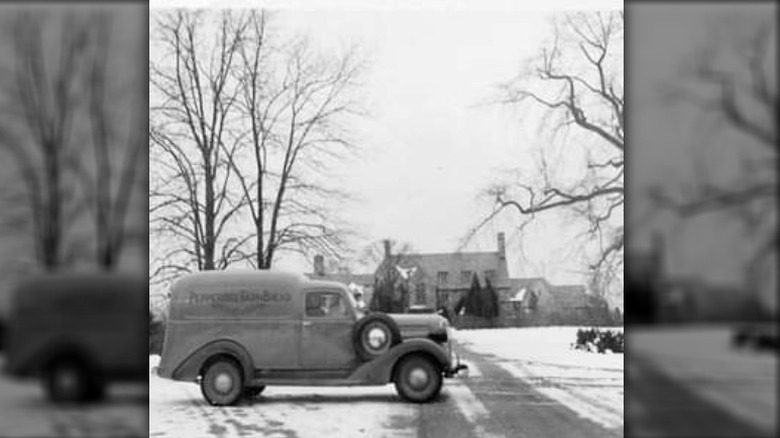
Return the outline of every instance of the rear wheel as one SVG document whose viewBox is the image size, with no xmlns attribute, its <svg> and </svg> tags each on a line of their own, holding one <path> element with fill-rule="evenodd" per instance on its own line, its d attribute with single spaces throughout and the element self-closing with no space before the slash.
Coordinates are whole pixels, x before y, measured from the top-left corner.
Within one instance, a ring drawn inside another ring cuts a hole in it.
<svg viewBox="0 0 780 438">
<path fill-rule="evenodd" d="M 396 369 L 394 379 L 396 388 L 400 396 L 408 401 L 416 403 L 422 403 L 427 402 L 435 398 L 439 395 L 443 381 L 442 373 L 439 365 L 429 358 L 421 355 L 413 355 L 403 358 Z"/>
<path fill-rule="evenodd" d="M 104 391 L 104 385 L 91 371 L 84 361 L 71 357 L 64 357 L 53 360 L 46 368 L 44 374 L 44 382 L 49 399 L 54 402 L 80 402 L 102 398 Z"/>
<path fill-rule="evenodd" d="M 234 405 L 241 397 L 244 391 L 242 370 L 235 360 L 227 358 L 220 358 L 213 361 L 206 366 L 200 382 L 201 391 L 204 397 L 211 405 L 218 406 Z"/>
</svg>

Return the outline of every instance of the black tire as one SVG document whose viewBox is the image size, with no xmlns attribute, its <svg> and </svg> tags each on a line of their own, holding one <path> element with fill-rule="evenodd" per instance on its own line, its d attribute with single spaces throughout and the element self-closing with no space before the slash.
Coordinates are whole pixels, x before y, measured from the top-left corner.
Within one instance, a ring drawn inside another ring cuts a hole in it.
<svg viewBox="0 0 780 438">
<path fill-rule="evenodd" d="M 71 357 L 54 358 L 45 368 L 44 373 L 44 383 L 49 399 L 53 402 L 62 403 L 82 402 L 93 398 L 96 393 L 97 384 L 90 376 L 90 370 L 84 361 Z"/>
<path fill-rule="evenodd" d="M 244 391 L 243 373 L 241 367 L 235 360 L 229 358 L 221 357 L 210 362 L 205 366 L 201 377 L 200 384 L 201 392 L 208 403 L 214 406 L 228 406 L 236 404 L 241 397 Z"/>
<path fill-rule="evenodd" d="M 371 360 L 384 354 L 391 348 L 401 342 L 401 335 L 400 330 L 396 322 L 390 317 L 383 313 L 370 313 L 359 321 L 356 325 L 353 332 L 353 340 L 354 346 L 359 357 L 364 361 Z"/>
<path fill-rule="evenodd" d="M 265 390 L 266 386 L 265 385 L 261 385 L 259 386 L 251 386 L 243 388 L 243 392 L 242 396 L 248 399 L 252 399 L 258 396 Z"/>
<path fill-rule="evenodd" d="M 405 357 L 401 359 L 396 368 L 394 375 L 394 382 L 397 391 L 402 398 L 410 402 L 417 403 L 424 403 L 435 399 L 440 393 L 443 382 L 442 371 L 440 365 L 430 358 L 426 356 L 414 354 Z"/>
</svg>

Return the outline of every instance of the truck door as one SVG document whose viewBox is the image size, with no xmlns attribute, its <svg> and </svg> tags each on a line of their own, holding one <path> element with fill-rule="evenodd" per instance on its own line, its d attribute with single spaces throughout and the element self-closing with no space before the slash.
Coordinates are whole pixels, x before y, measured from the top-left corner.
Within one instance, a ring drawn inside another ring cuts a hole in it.
<svg viewBox="0 0 780 438">
<path fill-rule="evenodd" d="M 301 323 L 301 346 L 300 351 L 301 367 L 307 369 L 326 369 L 331 370 L 352 368 L 356 358 L 352 340 L 352 331 L 354 324 L 354 317 L 347 302 L 347 298 L 342 291 L 325 291 L 311 290 L 305 292 L 303 317 Z"/>
</svg>

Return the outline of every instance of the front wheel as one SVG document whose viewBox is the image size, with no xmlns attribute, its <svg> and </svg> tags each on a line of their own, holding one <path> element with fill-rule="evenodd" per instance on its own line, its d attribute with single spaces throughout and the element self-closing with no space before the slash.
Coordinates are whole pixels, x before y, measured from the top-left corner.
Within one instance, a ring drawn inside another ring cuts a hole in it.
<svg viewBox="0 0 780 438">
<path fill-rule="evenodd" d="M 396 389 L 401 397 L 408 401 L 416 403 L 422 403 L 430 401 L 438 396 L 442 387 L 443 379 L 440 367 L 431 359 L 427 357 L 419 355 L 413 355 L 402 359 L 396 370 L 394 381 Z"/>
<path fill-rule="evenodd" d="M 206 367 L 200 382 L 201 391 L 204 397 L 211 405 L 218 406 L 234 405 L 241 397 L 244 390 L 242 370 L 234 360 L 230 359 L 221 358 L 213 361 Z"/>
</svg>

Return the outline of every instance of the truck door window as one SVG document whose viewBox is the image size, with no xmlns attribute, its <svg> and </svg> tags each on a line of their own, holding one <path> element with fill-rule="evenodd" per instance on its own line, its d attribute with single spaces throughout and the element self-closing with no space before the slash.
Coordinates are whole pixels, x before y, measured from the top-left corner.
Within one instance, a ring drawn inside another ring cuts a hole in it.
<svg viewBox="0 0 780 438">
<path fill-rule="evenodd" d="M 333 292 L 310 292 L 306 294 L 305 305 L 306 317 L 344 317 L 347 313 L 347 309 L 340 294 Z"/>
</svg>

